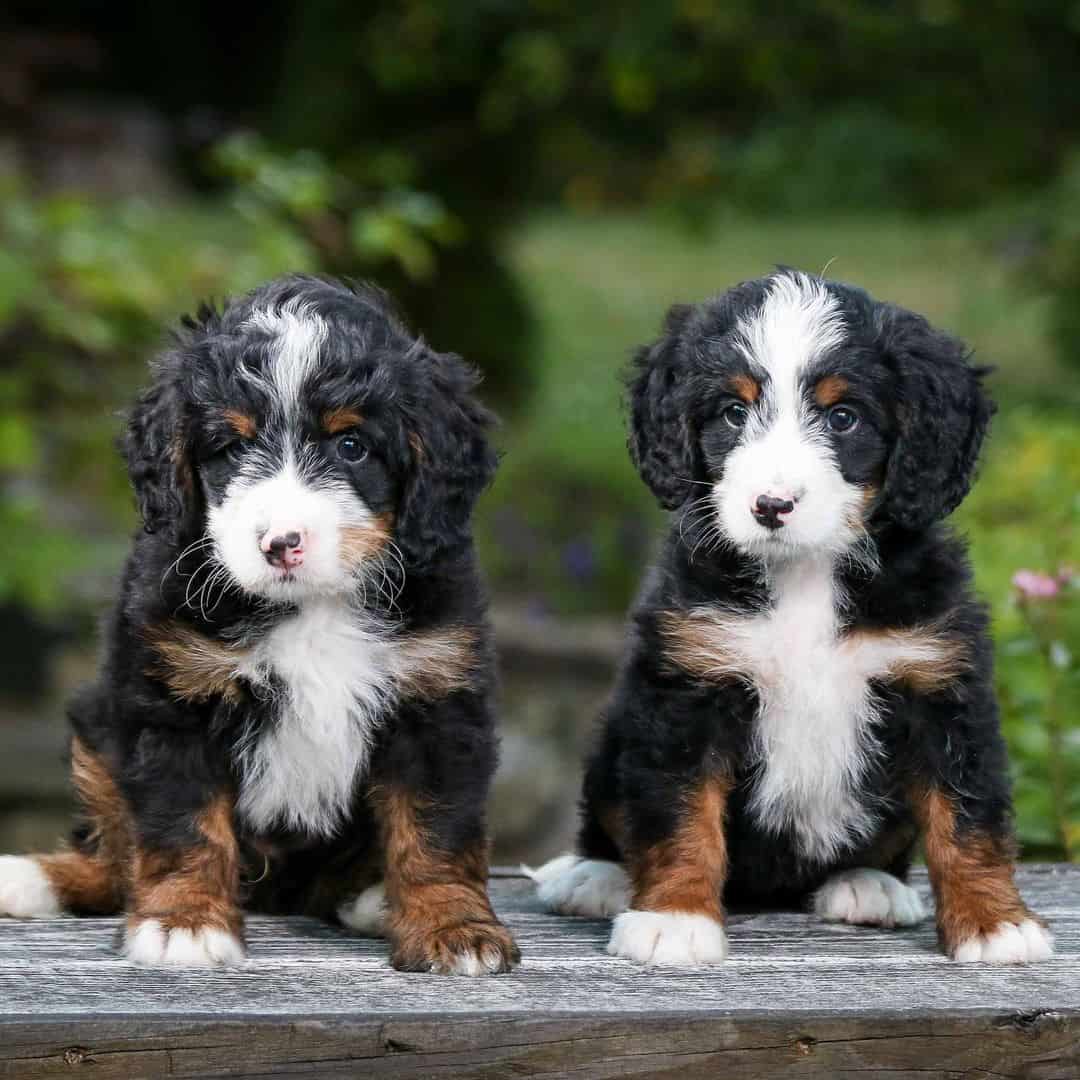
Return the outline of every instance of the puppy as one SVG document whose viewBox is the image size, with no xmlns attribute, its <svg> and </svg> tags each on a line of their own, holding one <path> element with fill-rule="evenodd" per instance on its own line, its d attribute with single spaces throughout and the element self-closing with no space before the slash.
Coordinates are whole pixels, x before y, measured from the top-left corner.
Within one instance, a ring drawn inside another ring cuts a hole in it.
<svg viewBox="0 0 1080 1080">
<path fill-rule="evenodd" d="M 566 914 L 616 916 L 608 952 L 652 965 L 716 964 L 727 956 L 723 901 L 755 906 L 809 903 L 826 920 L 881 926 L 911 925 L 923 917 L 919 896 L 903 882 L 921 833 L 935 896 L 941 946 L 958 961 L 1025 962 L 1050 956 L 1052 938 L 1015 889 L 1007 762 L 994 699 L 987 614 L 974 597 L 963 544 L 941 522 L 966 495 L 992 408 L 961 344 L 910 312 L 876 301 L 858 289 L 785 269 L 702 304 L 672 308 L 660 341 L 638 352 L 630 386 L 632 459 L 661 504 L 675 512 L 672 529 L 636 604 L 627 651 L 585 779 L 579 856 L 561 856 L 537 872 L 541 898 Z"/>
<path fill-rule="evenodd" d="M 123 447 L 145 528 L 136 535 L 107 628 L 101 676 L 70 710 L 72 775 L 84 814 L 69 851 L 0 861 L 0 915 L 127 914 L 123 951 L 139 964 L 205 966 L 235 963 L 244 956 L 241 908 L 320 916 L 392 940 L 392 964 L 401 969 L 474 975 L 508 970 L 519 958 L 515 945 L 488 905 L 485 804 L 497 752 L 492 710 L 493 655 L 470 529 L 473 502 L 492 477 L 497 462 L 485 435 L 492 418 L 472 396 L 478 378 L 455 356 L 438 354 L 404 328 L 381 291 L 293 275 L 185 322 L 173 348 L 157 360 L 152 384 L 131 413 Z"/>
</svg>

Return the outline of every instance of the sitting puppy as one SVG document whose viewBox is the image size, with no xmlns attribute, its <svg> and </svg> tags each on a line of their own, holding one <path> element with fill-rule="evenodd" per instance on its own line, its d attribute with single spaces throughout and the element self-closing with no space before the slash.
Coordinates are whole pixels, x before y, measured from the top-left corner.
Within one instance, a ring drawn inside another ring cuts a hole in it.
<svg viewBox="0 0 1080 1080">
<path fill-rule="evenodd" d="M 662 506 L 677 511 L 671 533 L 637 603 L 628 649 L 585 780 L 579 856 L 562 856 L 537 872 L 540 895 L 556 912 L 616 916 L 609 952 L 656 965 L 719 964 L 727 953 L 722 901 L 755 906 L 811 903 L 822 919 L 883 926 L 909 925 L 923 917 L 919 896 L 904 880 L 920 832 L 933 885 L 941 947 L 958 961 L 1023 962 L 1049 957 L 1052 939 L 1014 887 L 1007 763 L 994 699 L 986 612 L 974 598 L 963 544 L 940 523 L 966 495 L 992 410 L 962 345 L 910 312 L 876 301 L 857 289 L 784 269 L 698 306 L 672 308 L 662 339 L 638 354 L 632 380 L 630 453 Z"/>
<path fill-rule="evenodd" d="M 390 936 L 396 968 L 472 975 L 505 971 L 519 959 L 516 947 L 488 904 L 484 805 L 497 754 L 492 711 L 493 655 L 470 531 L 470 512 L 497 465 L 484 433 L 492 418 L 472 397 L 477 377 L 454 356 L 437 354 L 406 330 L 380 292 L 297 275 L 273 282 L 217 312 L 205 308 L 185 325 L 132 414 L 123 447 L 144 522 L 125 567 L 99 680 L 71 709 L 73 780 L 85 814 L 70 851 L 0 861 L 0 915 L 127 912 L 124 952 L 138 964 L 208 966 L 243 959 L 241 908 L 339 918 L 347 927 Z"/>
</svg>

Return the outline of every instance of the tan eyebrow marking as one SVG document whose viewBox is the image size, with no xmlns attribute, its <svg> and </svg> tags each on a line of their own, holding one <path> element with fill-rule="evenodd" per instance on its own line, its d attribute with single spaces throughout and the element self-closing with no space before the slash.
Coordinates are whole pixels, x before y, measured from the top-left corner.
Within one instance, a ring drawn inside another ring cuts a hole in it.
<svg viewBox="0 0 1080 1080">
<path fill-rule="evenodd" d="M 257 425 L 255 419 L 250 415 L 231 409 L 226 409 L 223 414 L 225 420 L 234 432 L 243 438 L 249 439 L 254 438 L 257 433 Z"/>
<path fill-rule="evenodd" d="M 322 419 L 323 428 L 329 434 L 335 434 L 360 425 L 363 421 L 362 415 L 354 409 L 346 408 L 337 408 L 324 413 Z"/>
<path fill-rule="evenodd" d="M 847 395 L 849 388 L 849 383 L 843 376 L 833 374 L 824 377 L 816 383 L 814 390 L 815 401 L 823 408 L 829 407 L 840 401 Z"/>
<path fill-rule="evenodd" d="M 731 386 L 735 393 L 747 404 L 754 404 L 761 395 L 761 385 L 757 380 L 747 374 L 737 374 L 731 380 Z"/>
</svg>

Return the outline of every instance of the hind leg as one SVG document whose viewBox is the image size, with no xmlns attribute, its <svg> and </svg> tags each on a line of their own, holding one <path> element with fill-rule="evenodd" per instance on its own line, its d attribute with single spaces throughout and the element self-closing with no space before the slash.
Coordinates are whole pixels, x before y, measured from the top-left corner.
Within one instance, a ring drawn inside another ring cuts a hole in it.
<svg viewBox="0 0 1080 1080">
<path fill-rule="evenodd" d="M 813 903 L 815 913 L 826 921 L 892 927 L 913 926 L 925 917 L 925 911 L 917 891 L 895 877 L 881 870 L 860 867 L 835 874 L 814 894 Z"/>
<path fill-rule="evenodd" d="M 525 869 L 536 884 L 538 898 L 550 910 L 559 914 L 589 917 L 613 917 L 629 909 L 631 887 L 628 875 L 622 864 L 619 842 L 623 829 L 623 814 L 610 787 L 612 782 L 600 768 L 591 766 L 586 773 L 582 803 L 583 814 L 578 844 L 581 855 L 567 853 L 551 860 L 536 870 Z"/>
<path fill-rule="evenodd" d="M 124 882 L 130 831 L 122 800 L 100 758 L 75 737 L 71 747 L 73 785 L 83 807 L 86 825 L 77 850 L 27 856 L 0 856 L 0 916 L 23 918 L 51 918 L 63 912 L 88 915 L 115 914 L 123 908 Z"/>
</svg>

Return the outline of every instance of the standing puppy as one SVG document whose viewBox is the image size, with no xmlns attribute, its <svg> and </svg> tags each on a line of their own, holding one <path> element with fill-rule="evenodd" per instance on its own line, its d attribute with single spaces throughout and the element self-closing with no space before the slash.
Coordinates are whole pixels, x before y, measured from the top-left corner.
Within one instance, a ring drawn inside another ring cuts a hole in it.
<svg viewBox="0 0 1080 1080">
<path fill-rule="evenodd" d="M 1049 957 L 1052 939 L 1015 890 L 1007 765 L 994 698 L 986 611 L 974 598 L 964 545 L 940 523 L 966 495 L 992 410 L 962 345 L 910 312 L 874 300 L 856 288 L 785 270 L 697 306 L 672 308 L 662 338 L 637 356 L 631 389 L 630 454 L 663 507 L 677 512 L 670 535 L 637 603 L 628 649 L 585 780 L 580 854 L 556 859 L 537 873 L 542 899 L 564 914 L 616 915 L 609 952 L 645 963 L 680 965 L 719 963 L 727 954 L 722 901 L 759 905 L 811 902 L 822 919 L 885 926 L 909 925 L 923 917 L 919 897 L 903 882 L 919 833 L 924 837 L 943 950 L 959 961 L 1021 962 Z"/>
<path fill-rule="evenodd" d="M 497 753 L 492 712 L 492 649 L 470 531 L 470 511 L 497 464 L 484 434 L 492 418 L 472 397 L 477 378 L 457 357 L 437 354 L 407 331 L 380 292 L 297 275 L 276 281 L 223 308 L 186 321 L 174 348 L 157 361 L 153 383 L 132 412 L 123 448 L 144 521 L 124 571 L 99 680 L 71 709 L 73 779 L 85 814 L 71 850 L 34 858 L 0 858 L 0 915 L 127 912 L 124 952 L 139 964 L 205 966 L 239 961 L 243 956 L 241 908 L 313 914 L 390 937 L 396 967 L 471 975 L 508 970 L 518 951 L 488 905 L 484 807 Z"/>
</svg>

